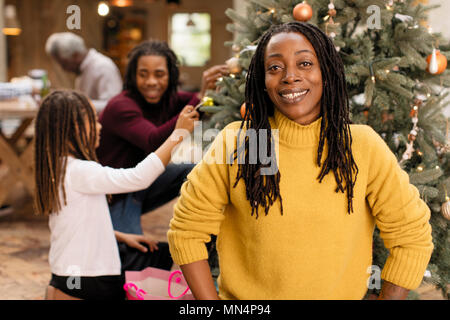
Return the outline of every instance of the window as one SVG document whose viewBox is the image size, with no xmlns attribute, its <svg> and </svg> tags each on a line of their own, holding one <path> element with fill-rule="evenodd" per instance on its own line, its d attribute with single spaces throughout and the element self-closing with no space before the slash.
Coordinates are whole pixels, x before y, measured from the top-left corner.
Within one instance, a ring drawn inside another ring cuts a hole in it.
<svg viewBox="0 0 450 320">
<path fill-rule="evenodd" d="M 210 59 L 211 37 L 210 28 L 211 30 L 211 21 L 210 14 L 206 13 L 175 13 L 171 19 L 171 25 L 170 46 L 174 51 L 183 66 L 198 67 L 204 66 Z"/>
</svg>

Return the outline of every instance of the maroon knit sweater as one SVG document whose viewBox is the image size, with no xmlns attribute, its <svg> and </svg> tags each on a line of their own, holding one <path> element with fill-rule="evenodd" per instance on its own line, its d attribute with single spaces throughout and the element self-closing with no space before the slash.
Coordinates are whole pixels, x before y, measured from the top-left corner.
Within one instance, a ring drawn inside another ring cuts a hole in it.
<svg viewBox="0 0 450 320">
<path fill-rule="evenodd" d="M 196 93 L 178 92 L 176 96 L 172 101 L 169 106 L 163 106 L 160 104 L 149 104 L 140 96 L 136 97 L 127 91 L 123 92 L 111 99 L 99 116 L 99 122 L 102 124 L 100 145 L 96 152 L 99 160 L 102 165 L 116 168 L 128 168 L 133 167 L 141 161 L 150 153 L 154 151 L 167 139 L 174 129 L 180 112 L 186 105 L 197 105 L 199 101 Z"/>
</svg>

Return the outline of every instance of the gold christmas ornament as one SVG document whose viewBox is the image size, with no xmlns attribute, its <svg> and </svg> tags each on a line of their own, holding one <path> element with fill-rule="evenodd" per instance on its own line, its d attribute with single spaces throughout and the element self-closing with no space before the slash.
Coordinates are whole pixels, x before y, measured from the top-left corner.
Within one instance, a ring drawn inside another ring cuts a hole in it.
<svg viewBox="0 0 450 320">
<path fill-rule="evenodd" d="M 443 203 L 441 207 L 441 211 L 442 215 L 446 220 L 450 220 L 450 198 L 448 197 L 446 197 L 446 202 Z"/>
<path fill-rule="evenodd" d="M 227 65 L 230 71 L 230 73 L 235 74 L 240 73 L 242 70 L 242 68 L 239 62 L 239 58 L 237 57 L 232 57 L 226 61 L 226 65 Z"/>
<path fill-rule="evenodd" d="M 210 97 L 206 96 L 202 98 L 202 106 L 214 106 L 214 100 Z"/>
</svg>

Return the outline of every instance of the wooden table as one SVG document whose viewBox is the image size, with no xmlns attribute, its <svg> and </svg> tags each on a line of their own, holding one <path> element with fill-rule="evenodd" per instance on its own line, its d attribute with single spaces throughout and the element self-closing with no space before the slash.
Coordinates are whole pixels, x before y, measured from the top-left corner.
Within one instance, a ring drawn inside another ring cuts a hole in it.
<svg viewBox="0 0 450 320">
<path fill-rule="evenodd" d="M 33 196 L 34 190 L 33 155 L 34 151 L 33 144 L 33 140 L 28 142 L 25 146 L 19 146 L 18 143 L 25 134 L 27 129 L 32 123 L 38 112 L 38 108 L 35 102 L 31 100 L 13 99 L 15 100 L 0 101 L 0 120 L 11 119 L 20 119 L 20 124 L 14 132 L 8 136 L 4 135 L 4 129 L 0 128 L 0 160 L 2 169 L 6 166 L 7 172 L 0 177 L 0 208 L 3 204 L 15 184 L 19 181 L 23 183 L 28 192 Z"/>
</svg>

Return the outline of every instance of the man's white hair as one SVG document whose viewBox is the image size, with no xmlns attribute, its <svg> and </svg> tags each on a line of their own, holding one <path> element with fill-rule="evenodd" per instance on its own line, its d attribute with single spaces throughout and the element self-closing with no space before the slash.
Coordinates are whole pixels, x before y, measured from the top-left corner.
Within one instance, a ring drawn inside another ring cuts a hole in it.
<svg viewBox="0 0 450 320">
<path fill-rule="evenodd" d="M 75 53 L 79 53 L 84 54 L 87 50 L 83 39 L 77 35 L 69 32 L 63 32 L 61 33 L 55 33 L 50 36 L 47 40 L 45 48 L 47 54 L 51 56 L 55 56 L 66 59 L 71 58 Z"/>
</svg>

